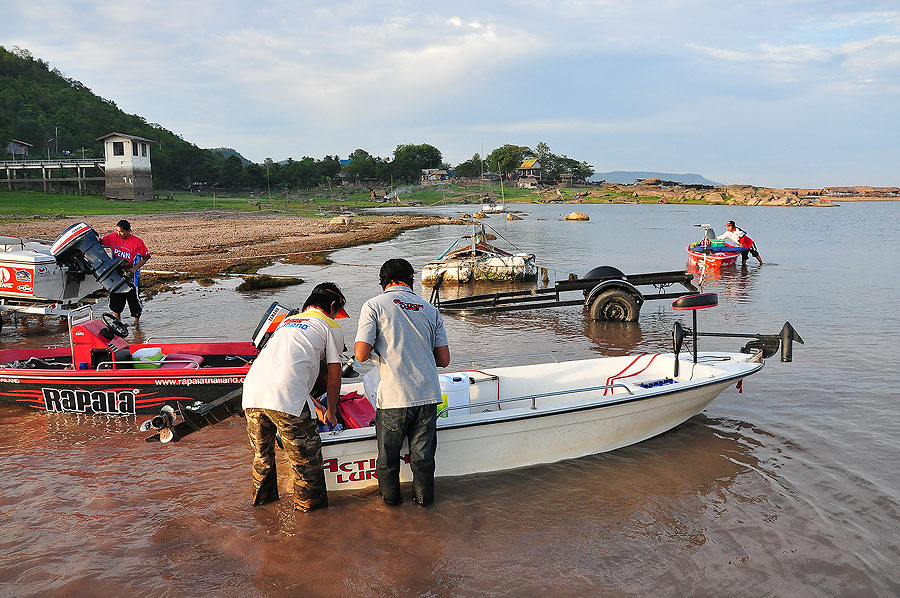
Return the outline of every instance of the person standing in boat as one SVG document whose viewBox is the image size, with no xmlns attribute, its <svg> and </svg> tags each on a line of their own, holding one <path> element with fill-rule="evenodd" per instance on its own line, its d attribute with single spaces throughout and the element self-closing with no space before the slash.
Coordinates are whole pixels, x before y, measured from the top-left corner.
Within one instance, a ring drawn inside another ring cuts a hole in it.
<svg viewBox="0 0 900 598">
<path fill-rule="evenodd" d="M 304 512 L 327 506 L 327 496 L 321 443 L 315 406 L 311 393 L 319 374 L 322 361 L 326 364 L 327 421 L 334 426 L 337 422 L 336 409 L 340 396 L 342 353 L 344 346 L 343 330 L 336 319 L 347 318 L 344 295 L 334 283 L 326 282 L 316 286 L 305 303 L 302 312 L 284 318 L 253 363 L 244 382 L 242 402 L 247 422 L 248 435 L 254 452 L 252 477 L 253 483 L 253 505 L 260 505 L 279 499 L 275 459 L 276 431 L 280 436 L 294 476 L 294 508 Z"/>
<path fill-rule="evenodd" d="M 378 364 L 380 377 L 376 401 L 377 476 L 381 497 L 390 506 L 401 504 L 400 483 L 401 448 L 405 437 L 409 446 L 409 461 L 413 476 L 412 501 L 423 507 L 433 502 L 435 462 L 437 405 L 441 402 L 441 390 L 436 367 L 446 367 L 450 361 L 449 347 L 442 317 L 436 308 L 413 292 L 414 269 L 406 259 L 395 258 L 385 261 L 380 270 L 380 283 L 384 293 L 370 299 L 362 306 L 354 350 L 355 356 L 361 363 L 371 358 Z"/>
<path fill-rule="evenodd" d="M 129 265 L 123 273 L 133 275 L 132 286 L 126 293 L 110 293 L 109 305 L 116 318 L 121 320 L 121 314 L 127 302 L 136 327 L 139 323 L 139 319 L 142 312 L 142 305 L 139 294 L 139 269 L 152 257 L 143 240 L 132 233 L 130 222 L 124 219 L 117 222 L 116 231 L 104 236 L 101 241 L 102 245 L 110 247 L 112 251 L 113 257 L 123 258 Z"/>
<path fill-rule="evenodd" d="M 754 242 L 745 231 L 736 226 L 734 221 L 731 220 L 726 223 L 726 232 L 716 237 L 718 239 L 729 241 L 734 245 L 743 247 L 748 250 L 742 254 L 742 262 L 746 262 L 748 254 L 752 255 L 762 264 L 763 262 Z"/>
</svg>

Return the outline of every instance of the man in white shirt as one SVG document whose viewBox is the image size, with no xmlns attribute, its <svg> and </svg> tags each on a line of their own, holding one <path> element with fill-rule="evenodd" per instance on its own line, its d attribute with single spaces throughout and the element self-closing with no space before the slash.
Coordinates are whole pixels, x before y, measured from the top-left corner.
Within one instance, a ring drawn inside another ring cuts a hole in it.
<svg viewBox="0 0 900 598">
<path fill-rule="evenodd" d="M 354 350 L 356 358 L 363 363 L 371 357 L 378 363 L 380 376 L 376 408 L 376 437 L 378 445 L 377 472 L 380 493 L 386 503 L 393 506 L 401 504 L 399 473 L 401 461 L 400 452 L 404 439 L 408 439 L 410 467 L 413 473 L 412 498 L 417 505 L 425 506 L 433 502 L 435 461 L 437 405 L 442 401 L 437 367 L 446 367 L 450 361 L 449 347 L 442 317 L 437 309 L 412 291 L 414 271 L 408 260 L 395 258 L 383 263 L 380 272 L 380 283 L 385 292 L 368 300 L 361 309 L 358 329 Z"/>
<path fill-rule="evenodd" d="M 294 502 L 297 509 L 305 512 L 327 505 L 327 498 L 321 446 L 315 407 L 311 392 L 319 374 L 320 363 L 324 360 L 327 365 L 327 422 L 337 424 L 336 409 L 340 395 L 342 353 L 344 346 L 343 331 L 335 319 L 348 317 L 344 310 L 345 298 L 336 285 L 326 282 L 315 287 L 304 305 L 301 313 L 285 317 L 253 363 L 244 382 L 242 404 L 246 416 L 249 439 L 254 452 L 253 467 L 253 505 L 261 505 L 278 499 L 278 488 L 275 464 L 275 434 L 279 433 L 294 474 Z"/>
<path fill-rule="evenodd" d="M 743 230 L 736 226 L 734 221 L 731 220 L 726 223 L 726 232 L 716 237 L 718 239 L 730 241 L 732 245 L 746 248 L 748 250 L 742 253 L 742 262 L 746 262 L 748 254 L 752 255 L 762 264 L 763 262 L 754 242 Z"/>
</svg>

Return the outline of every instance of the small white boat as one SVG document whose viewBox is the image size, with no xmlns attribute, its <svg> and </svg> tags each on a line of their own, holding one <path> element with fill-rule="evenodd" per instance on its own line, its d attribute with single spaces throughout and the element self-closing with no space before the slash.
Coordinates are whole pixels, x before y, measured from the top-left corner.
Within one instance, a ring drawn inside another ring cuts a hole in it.
<svg viewBox="0 0 900 598">
<path fill-rule="evenodd" d="M 487 203 L 482 204 L 481 212 L 489 214 L 494 213 L 503 213 L 507 211 L 504 203 L 498 203 L 491 202 Z"/>
<path fill-rule="evenodd" d="M 538 274 L 534 254 L 521 252 L 511 253 L 490 244 L 487 240 L 484 225 L 474 225 L 470 234 L 460 236 L 439 258 L 425 263 L 422 270 L 422 284 L 434 284 L 440 279 L 444 282 L 466 283 L 477 280 L 494 281 L 521 281 L 534 280 Z M 462 244 L 467 240 L 471 241 L 467 244 Z"/>
<path fill-rule="evenodd" d="M 436 476 L 454 476 L 503 470 L 570 459 L 608 451 L 638 443 L 671 429 L 697 414 L 726 389 L 763 368 L 762 352 L 747 353 L 701 353 L 695 365 L 689 356 L 680 358 L 679 375 L 674 374 L 676 356 L 671 353 L 599 358 L 567 362 L 458 371 L 451 374 L 468 381 L 466 395 L 448 406 L 438 421 L 438 446 L 436 456 Z M 373 427 L 322 433 L 324 464 L 328 490 L 356 490 L 377 484 L 375 464 L 378 451 Z M 341 392 L 364 392 L 362 383 L 345 385 Z M 411 481 L 411 473 L 407 463 L 401 467 L 401 481 Z"/>
</svg>

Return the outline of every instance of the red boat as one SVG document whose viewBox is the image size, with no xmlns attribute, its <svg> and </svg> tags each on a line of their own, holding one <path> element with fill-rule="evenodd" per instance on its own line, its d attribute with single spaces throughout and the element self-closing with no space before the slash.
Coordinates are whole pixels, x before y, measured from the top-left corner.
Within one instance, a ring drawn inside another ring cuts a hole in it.
<svg viewBox="0 0 900 598">
<path fill-rule="evenodd" d="M 686 247 L 691 265 L 703 266 L 709 268 L 718 269 L 724 267 L 734 266 L 738 257 L 747 252 L 746 248 L 738 246 L 722 245 L 702 245 L 703 241 L 689 245 Z"/>
<path fill-rule="evenodd" d="M 58 348 L 0 350 L 0 401 L 52 412 L 66 412 L 88 414 L 124 415 L 140 413 L 158 413 L 165 404 L 176 408 L 182 405 L 211 402 L 241 387 L 252 362 L 265 342 L 290 309 L 274 302 L 256 329 L 253 342 L 191 342 L 160 344 L 129 344 L 124 338 L 128 333 L 127 327 L 110 313 L 95 319 L 89 307 L 77 310 L 70 319 L 70 346 Z"/>
<path fill-rule="evenodd" d="M 702 240 L 691 244 L 686 247 L 689 257 L 690 266 L 717 269 L 734 266 L 738 257 L 746 253 L 748 249 L 744 247 L 730 245 L 719 239 L 715 239 L 715 233 L 708 223 L 696 226 L 705 228 L 705 234 Z"/>
</svg>

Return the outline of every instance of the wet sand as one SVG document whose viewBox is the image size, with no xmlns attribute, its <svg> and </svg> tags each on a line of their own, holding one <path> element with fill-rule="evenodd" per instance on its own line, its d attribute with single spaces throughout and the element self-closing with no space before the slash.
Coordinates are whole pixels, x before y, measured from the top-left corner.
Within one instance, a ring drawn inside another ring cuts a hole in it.
<svg viewBox="0 0 900 598">
<path fill-rule="evenodd" d="M 392 238 L 407 229 L 448 222 L 448 218 L 408 215 L 392 215 L 303 218 L 292 214 L 211 212 L 200 212 L 126 216 L 112 215 L 19 221 L 4 226 L 7 235 L 53 240 L 70 225 L 84 221 L 91 225 L 101 236 L 115 230 L 116 222 L 123 218 L 130 221 L 133 233 L 143 239 L 153 256 L 144 269 L 148 273 L 154 271 L 175 271 L 197 276 L 212 275 L 240 265 L 261 266 L 276 260 L 302 264 L 322 263 L 331 250 L 381 241 Z"/>
</svg>

